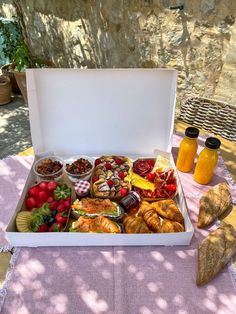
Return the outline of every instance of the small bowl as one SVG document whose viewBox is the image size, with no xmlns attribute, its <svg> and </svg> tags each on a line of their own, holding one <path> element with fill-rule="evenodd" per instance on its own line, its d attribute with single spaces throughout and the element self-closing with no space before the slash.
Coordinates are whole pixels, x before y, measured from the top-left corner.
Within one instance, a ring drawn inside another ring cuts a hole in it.
<svg viewBox="0 0 236 314">
<path fill-rule="evenodd" d="M 60 158 L 56 156 L 48 156 L 41 158 L 35 162 L 33 168 L 34 172 L 36 175 L 39 181 L 58 181 L 62 178 L 63 174 L 63 169 L 64 161 Z M 47 160 L 45 159 L 50 159 L 53 161 L 59 161 L 62 165 L 61 169 L 51 174 L 42 174 L 38 173 L 37 168 L 40 163 L 44 160 Z"/>
<path fill-rule="evenodd" d="M 64 170 L 71 182 L 75 183 L 79 181 L 80 180 L 89 180 L 92 174 L 94 167 L 95 159 L 87 156 L 79 155 L 81 156 L 74 156 L 66 160 L 64 164 Z M 67 164 L 71 164 L 75 161 L 81 158 L 88 160 L 92 165 L 92 167 L 88 172 L 81 174 L 73 174 L 69 172 L 66 170 L 66 166 Z"/>
</svg>

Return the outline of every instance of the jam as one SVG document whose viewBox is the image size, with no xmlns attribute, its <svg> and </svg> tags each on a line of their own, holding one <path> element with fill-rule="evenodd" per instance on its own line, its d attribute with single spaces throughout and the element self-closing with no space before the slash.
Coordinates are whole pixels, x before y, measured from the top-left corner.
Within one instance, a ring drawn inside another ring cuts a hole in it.
<svg viewBox="0 0 236 314">
<path fill-rule="evenodd" d="M 120 203 L 119 203 L 122 208 L 127 212 L 128 212 L 133 208 L 138 207 L 141 201 L 141 199 L 138 193 L 133 191 L 130 191 L 125 197 L 121 199 Z"/>
</svg>

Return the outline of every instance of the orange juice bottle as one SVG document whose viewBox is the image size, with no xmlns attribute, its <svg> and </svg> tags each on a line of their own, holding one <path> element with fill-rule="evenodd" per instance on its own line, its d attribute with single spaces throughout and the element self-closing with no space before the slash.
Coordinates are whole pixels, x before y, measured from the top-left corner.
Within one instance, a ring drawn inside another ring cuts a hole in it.
<svg viewBox="0 0 236 314">
<path fill-rule="evenodd" d="M 202 184 L 208 184 L 211 180 L 214 173 L 214 170 L 217 164 L 218 160 L 218 150 L 221 144 L 220 140 L 216 138 L 212 137 L 210 137 L 206 139 L 204 148 L 199 155 L 194 173 L 194 179 L 197 183 Z"/>
<path fill-rule="evenodd" d="M 185 131 L 185 137 L 180 144 L 176 165 L 178 170 L 182 172 L 187 172 L 191 171 L 192 167 L 193 167 L 194 161 L 198 146 L 197 142 L 197 138 L 199 134 L 199 130 L 196 128 L 192 127 L 188 127 Z"/>
</svg>

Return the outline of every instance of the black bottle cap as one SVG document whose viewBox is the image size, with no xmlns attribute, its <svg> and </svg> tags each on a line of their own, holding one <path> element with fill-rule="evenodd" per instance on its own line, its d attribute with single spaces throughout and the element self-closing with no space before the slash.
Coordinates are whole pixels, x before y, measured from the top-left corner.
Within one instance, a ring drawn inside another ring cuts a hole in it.
<svg viewBox="0 0 236 314">
<path fill-rule="evenodd" d="M 220 147 L 221 143 L 219 139 L 214 137 L 211 137 L 207 138 L 205 142 L 205 146 L 211 149 L 218 149 Z"/>
<path fill-rule="evenodd" d="M 193 127 L 188 127 L 187 129 L 186 127 L 185 134 L 186 136 L 192 138 L 197 138 L 199 134 L 199 130 L 197 128 Z"/>
</svg>

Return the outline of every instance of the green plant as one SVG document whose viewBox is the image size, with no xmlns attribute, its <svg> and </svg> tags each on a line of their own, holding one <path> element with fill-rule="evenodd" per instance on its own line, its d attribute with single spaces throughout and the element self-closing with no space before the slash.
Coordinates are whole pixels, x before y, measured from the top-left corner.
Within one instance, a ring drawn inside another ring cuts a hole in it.
<svg viewBox="0 0 236 314">
<path fill-rule="evenodd" d="M 22 71 L 30 67 L 32 68 L 45 66 L 45 62 L 37 58 L 33 58 L 30 54 L 28 49 L 26 45 L 18 24 L 16 20 L 8 21 L 7 22 L 0 18 L 0 33 L 3 39 L 2 50 L 4 56 L 10 63 L 14 63 L 15 67 L 18 71 Z"/>
</svg>

